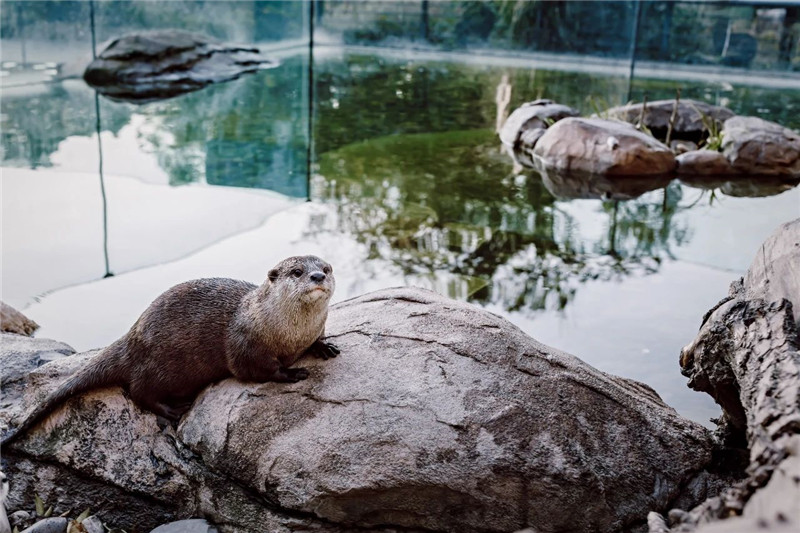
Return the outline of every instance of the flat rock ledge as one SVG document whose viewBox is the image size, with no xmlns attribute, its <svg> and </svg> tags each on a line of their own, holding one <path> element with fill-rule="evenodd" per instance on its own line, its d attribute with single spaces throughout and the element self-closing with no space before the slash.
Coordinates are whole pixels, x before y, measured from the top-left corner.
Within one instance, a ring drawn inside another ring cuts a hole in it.
<svg viewBox="0 0 800 533">
<path fill-rule="evenodd" d="M 75 398 L 2 454 L 11 483 L 10 509 L 31 505 L 34 492 L 60 508 L 90 508 L 107 522 L 126 529 L 143 530 L 179 518 L 205 517 L 222 531 L 380 531 L 507 532 L 529 527 L 539 532 L 572 531 L 612 532 L 644 530 L 648 512 L 690 508 L 719 491 L 719 478 L 705 470 L 712 461 L 713 438 L 708 430 L 678 415 L 644 384 L 603 373 L 570 355 L 542 345 L 505 320 L 480 308 L 420 289 L 405 288 L 377 291 L 333 306 L 327 331 L 343 352 L 336 360 L 302 360 L 311 378 L 295 384 L 244 384 L 229 378 L 204 390 L 177 429 L 159 427 L 154 416 L 137 408 L 119 388 L 96 391 Z M 22 403 L 28 408 L 95 353 L 89 352 L 56 360 L 30 373 Z"/>
<path fill-rule="evenodd" d="M 725 532 L 800 531 L 800 349 L 800 218 L 780 227 L 762 246 L 746 275 L 731 285 L 729 295 L 705 316 L 698 337 L 681 352 L 681 365 L 691 387 L 711 394 L 724 410 L 718 433 L 720 440 L 729 451 L 743 450 L 748 464 L 745 478 L 688 513 L 671 512 L 668 520 L 652 514 L 649 521 L 651 533 L 671 531 Z"/>
<path fill-rule="evenodd" d="M 275 67 L 278 63 L 264 56 L 258 48 L 224 43 L 200 34 L 171 29 L 131 33 L 114 40 L 88 65 L 83 75 L 87 84 L 101 94 L 113 100 L 141 104 L 173 97 L 185 93 L 200 89 L 210 84 L 232 80 L 258 70 Z"/>
</svg>

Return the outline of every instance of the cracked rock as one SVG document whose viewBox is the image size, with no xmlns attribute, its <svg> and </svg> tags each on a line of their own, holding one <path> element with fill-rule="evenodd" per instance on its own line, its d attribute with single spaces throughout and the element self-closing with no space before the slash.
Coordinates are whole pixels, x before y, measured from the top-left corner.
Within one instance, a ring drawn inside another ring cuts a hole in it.
<svg viewBox="0 0 800 533">
<path fill-rule="evenodd" d="M 541 344 L 505 320 L 475 306 L 420 289 L 404 288 L 374 292 L 338 304 L 331 309 L 327 331 L 343 353 L 330 361 L 304 359 L 298 364 L 309 369 L 311 377 L 295 384 L 242 383 L 230 378 L 206 388 L 176 429 L 159 427 L 154 416 L 135 407 L 120 389 L 97 390 L 75 398 L 3 453 L 11 479 L 10 506 L 22 507 L 36 493 L 63 508 L 84 508 L 87 500 L 113 501 L 115 505 L 91 509 L 119 527 L 144 529 L 179 518 L 203 516 L 223 531 L 380 531 L 505 532 L 518 530 L 615 532 L 645 528 L 649 511 L 665 513 L 679 501 L 698 504 L 685 494 L 708 493 L 696 485 L 712 486 L 705 468 L 712 459 L 711 433 L 678 415 L 646 385 L 598 371 L 573 356 Z M 24 402 L 26 408 L 86 360 L 86 353 L 51 362 L 32 373 Z"/>
</svg>

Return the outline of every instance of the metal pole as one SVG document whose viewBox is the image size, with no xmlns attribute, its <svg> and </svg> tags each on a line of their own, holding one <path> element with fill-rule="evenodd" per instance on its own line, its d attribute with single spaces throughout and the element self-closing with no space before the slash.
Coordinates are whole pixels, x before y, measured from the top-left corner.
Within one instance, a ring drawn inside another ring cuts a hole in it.
<svg viewBox="0 0 800 533">
<path fill-rule="evenodd" d="M 630 62 L 628 82 L 626 101 L 626 103 L 631 101 L 632 90 L 632 86 L 638 42 L 638 38 L 641 14 L 641 0 L 636 0 L 635 6 L 634 23 L 631 46 L 630 44 Z"/>
<path fill-rule="evenodd" d="M 309 1 L 309 33 L 308 56 L 308 98 L 307 107 L 308 111 L 307 130 L 307 174 L 306 178 L 307 192 L 307 201 L 311 201 L 311 180 L 313 149 L 312 151 L 313 133 L 314 105 L 314 95 L 315 97 L 314 84 L 313 55 L 315 20 L 315 8 L 316 0 Z"/>
<path fill-rule="evenodd" d="M 100 187 L 102 202 L 103 242 L 103 247 L 105 266 L 105 271 L 104 279 L 113 276 L 110 270 L 108 247 L 107 199 L 104 181 L 103 164 L 103 156 L 101 136 L 101 118 L 100 109 L 99 94 L 96 90 L 94 96 L 96 119 L 96 128 L 98 147 Z M 93 59 L 97 58 L 96 49 L 96 37 L 95 24 L 94 1 L 89 1 L 90 13 L 90 17 L 92 53 Z"/>
</svg>

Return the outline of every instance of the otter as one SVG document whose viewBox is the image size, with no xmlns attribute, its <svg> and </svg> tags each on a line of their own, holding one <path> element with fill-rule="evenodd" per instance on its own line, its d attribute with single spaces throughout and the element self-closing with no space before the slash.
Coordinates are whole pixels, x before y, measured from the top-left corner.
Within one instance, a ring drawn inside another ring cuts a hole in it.
<svg viewBox="0 0 800 533">
<path fill-rule="evenodd" d="M 245 382 L 296 382 L 307 378 L 309 374 L 305 368 L 289 368 L 306 353 L 325 359 L 339 355 L 339 348 L 323 339 L 329 301 L 335 288 L 332 266 L 316 256 L 298 256 L 285 259 L 268 272 L 267 278 L 260 287 L 244 281 L 222 278 L 199 279 L 175 285 L 155 299 L 125 335 L 104 349 L 82 368 L 64 382 L 2 439 L 2 444 L 7 445 L 50 413 L 65 400 L 87 390 L 122 385 L 136 404 L 174 423 L 187 411 L 200 391 L 210 384 L 231 376 Z"/>
</svg>

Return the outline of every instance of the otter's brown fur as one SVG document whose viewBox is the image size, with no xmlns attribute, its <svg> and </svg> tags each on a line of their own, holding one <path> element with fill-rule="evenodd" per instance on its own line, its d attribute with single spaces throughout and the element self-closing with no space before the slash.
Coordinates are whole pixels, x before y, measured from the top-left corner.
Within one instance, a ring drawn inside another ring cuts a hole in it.
<svg viewBox="0 0 800 533">
<path fill-rule="evenodd" d="M 209 384 L 231 376 L 246 382 L 296 382 L 309 376 L 304 368 L 288 368 L 307 352 L 326 359 L 340 353 L 336 347 L 323 341 L 329 300 L 335 288 L 335 281 L 330 264 L 314 256 L 299 256 L 285 259 L 269 272 L 267 279 L 260 287 L 247 282 L 221 278 L 200 279 L 176 285 L 155 299 L 128 332 L 97 355 L 83 368 L 70 377 L 38 406 L 11 432 L 4 437 L 3 444 L 7 444 L 41 420 L 66 399 L 90 389 L 122 385 L 139 406 L 171 420 L 177 420 L 189 407 L 199 392 Z"/>
</svg>

